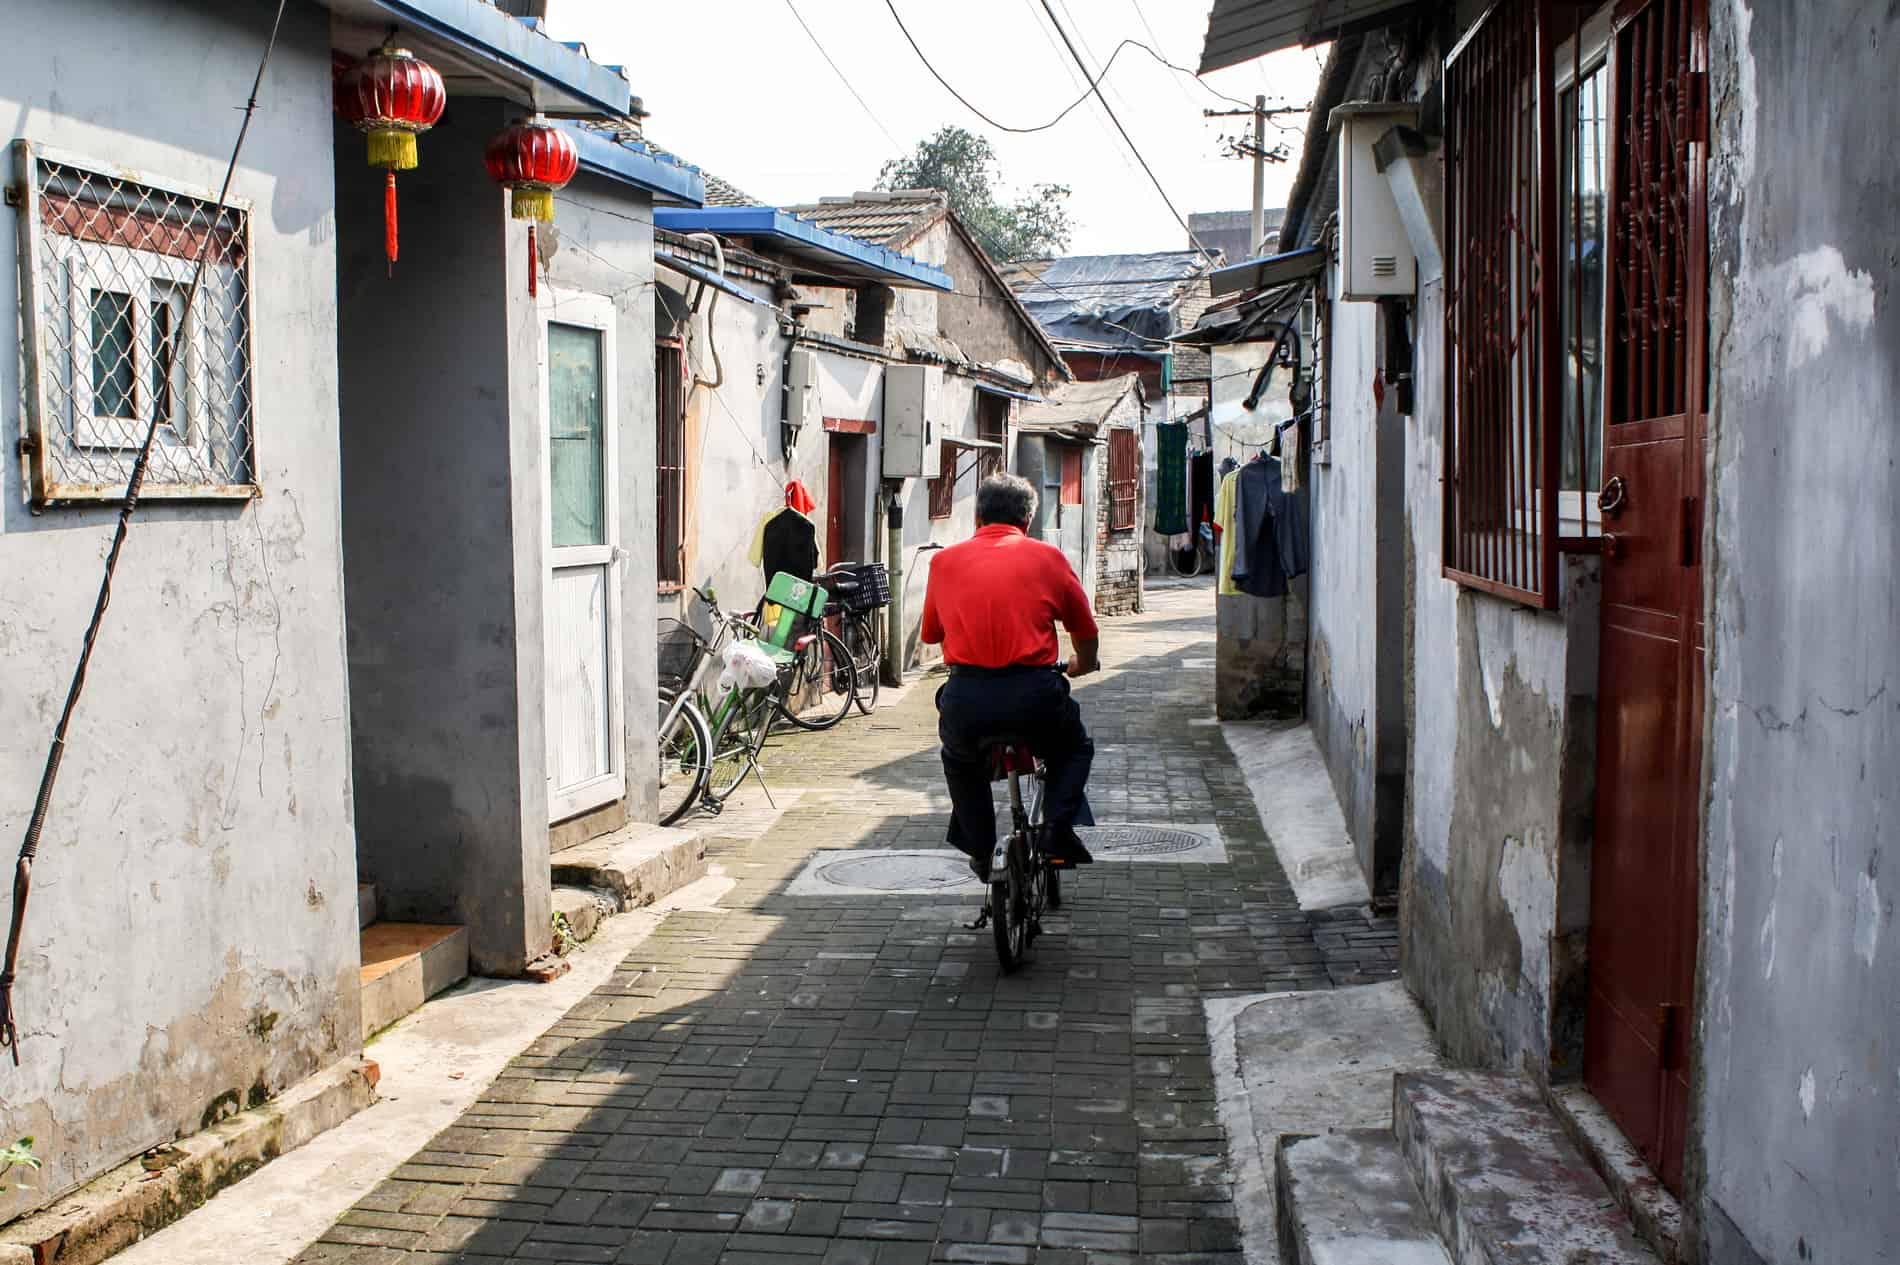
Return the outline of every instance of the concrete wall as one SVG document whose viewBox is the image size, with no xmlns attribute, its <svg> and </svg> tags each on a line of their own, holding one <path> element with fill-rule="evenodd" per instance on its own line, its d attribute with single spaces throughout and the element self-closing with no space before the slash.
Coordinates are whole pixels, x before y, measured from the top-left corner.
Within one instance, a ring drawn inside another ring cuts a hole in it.
<svg viewBox="0 0 1900 1265">
<path fill-rule="evenodd" d="M 1700 1094 L 1692 1125 L 1691 1178 L 1709 1262 L 1874 1261 L 1891 1254 L 1900 1226 L 1900 931 L 1896 926 L 1895 801 L 1900 782 L 1900 529 L 1900 441 L 1894 409 L 1900 386 L 1891 210 L 1900 199 L 1887 92 L 1900 21 L 1895 7 L 1828 2 L 1788 7 L 1722 0 L 1712 3 L 1712 340 L 1715 351 L 1704 563 L 1710 605 L 1702 976 L 1697 1027 Z M 1815 137 L 1854 138 L 1850 160 Z"/>
<path fill-rule="evenodd" d="M 22 1067 L 4 1062 L 0 1137 L 33 1136 L 46 1168 L 0 1195 L 3 1222 L 142 1150 L 198 1130 L 218 1113 L 278 1091 L 359 1048 L 357 949 L 337 460 L 336 296 L 328 14 L 313 5 L 290 6 L 232 192 L 253 204 L 254 408 L 261 499 L 242 505 L 143 504 L 126 545 L 34 871 L 16 994 Z M 239 0 L 157 6 L 74 0 L 40 8 L 0 54 L 0 104 L 15 136 L 216 192 L 272 13 Z M 12 853 L 26 825 L 46 749 L 93 604 L 116 508 L 30 510 L 22 493 L 19 358 L 0 356 L 0 437 L 10 493 L 0 500 L 0 831 L 7 844 L 0 908 L 11 908 Z M 10 330 L 19 316 L 18 272 L 0 268 L 0 303 Z M 14 252 L 15 211 L 3 209 L 0 236 Z"/>
<path fill-rule="evenodd" d="M 543 607 L 545 538 L 537 316 L 526 294 L 525 235 L 481 166 L 482 143 L 517 111 L 499 102 L 467 99 L 455 102 L 455 124 L 432 133 L 425 163 L 402 180 L 403 254 L 393 278 L 383 276 L 379 175 L 341 147 L 338 203 L 361 211 L 339 217 L 344 524 L 359 852 L 363 877 L 376 883 L 385 918 L 467 924 L 473 964 L 481 973 L 512 974 L 548 946 L 549 892 Z M 354 133 L 339 125 L 339 147 L 354 143 Z"/>
<path fill-rule="evenodd" d="M 934 555 L 931 545 L 946 546 L 968 539 L 975 532 L 976 451 L 953 450 L 961 474 L 956 483 L 950 517 L 932 520 L 929 513 L 929 479 L 911 479 L 903 482 L 903 617 L 909 665 L 933 663 L 941 660 L 941 647 L 924 645 L 918 640 L 930 563 Z M 979 393 L 970 377 L 946 372 L 943 377 L 941 397 L 942 419 L 941 436 L 974 438 L 978 435 Z"/>
<path fill-rule="evenodd" d="M 1108 488 L 1110 468 L 1107 434 L 1110 429 L 1133 429 L 1138 437 L 1138 471 L 1151 458 L 1152 428 L 1146 422 L 1146 410 L 1139 395 L 1131 391 L 1118 403 L 1102 427 L 1103 446 L 1095 449 L 1095 485 L 1097 498 L 1095 524 L 1096 573 L 1093 599 L 1098 613 L 1116 615 L 1136 613 L 1141 609 L 1143 593 L 1143 535 L 1148 535 L 1149 495 L 1146 478 L 1137 473 L 1134 528 L 1113 529 L 1110 525 L 1111 508 Z"/>
<path fill-rule="evenodd" d="M 1463 1064 L 1524 1069 L 1539 1077 L 1574 1079 L 1581 1071 L 1582 962 L 1588 913 L 1588 843 L 1594 760 L 1598 588 L 1595 563 L 1567 561 L 1559 612 L 1541 613 L 1460 586 L 1442 577 L 1443 282 L 1423 286 L 1416 316 L 1418 411 L 1406 427 L 1405 524 L 1407 661 L 1403 695 L 1410 745 L 1404 826 L 1401 916 L 1403 976 L 1427 1008 L 1448 1054 Z"/>
</svg>

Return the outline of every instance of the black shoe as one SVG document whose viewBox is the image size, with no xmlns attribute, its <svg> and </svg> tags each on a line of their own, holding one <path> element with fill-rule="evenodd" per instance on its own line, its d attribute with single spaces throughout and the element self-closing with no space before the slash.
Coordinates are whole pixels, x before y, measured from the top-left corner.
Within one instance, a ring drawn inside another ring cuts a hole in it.
<svg viewBox="0 0 1900 1265">
<path fill-rule="evenodd" d="M 1090 864 L 1094 859 L 1072 828 L 1052 827 L 1048 830 L 1044 850 L 1049 863 L 1056 866 L 1068 866 Z"/>
<path fill-rule="evenodd" d="M 991 864 L 989 856 L 972 856 L 968 858 L 969 868 L 979 882 L 988 885 L 991 880 Z"/>
</svg>

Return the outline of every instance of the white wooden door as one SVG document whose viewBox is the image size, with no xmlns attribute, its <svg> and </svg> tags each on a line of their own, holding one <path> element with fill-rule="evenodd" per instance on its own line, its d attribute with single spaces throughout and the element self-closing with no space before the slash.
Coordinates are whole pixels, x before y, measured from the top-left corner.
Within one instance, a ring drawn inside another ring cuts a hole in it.
<svg viewBox="0 0 1900 1265">
<path fill-rule="evenodd" d="M 618 520 L 614 310 L 607 298 L 548 288 L 542 291 L 543 420 L 548 582 L 546 593 L 546 724 L 550 821 L 559 821 L 624 797 L 626 788 L 620 643 L 621 577 Z"/>
</svg>

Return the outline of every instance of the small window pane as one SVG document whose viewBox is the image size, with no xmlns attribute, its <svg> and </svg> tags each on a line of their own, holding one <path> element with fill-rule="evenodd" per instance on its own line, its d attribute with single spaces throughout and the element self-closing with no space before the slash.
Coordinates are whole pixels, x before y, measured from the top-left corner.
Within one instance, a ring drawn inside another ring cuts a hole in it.
<svg viewBox="0 0 1900 1265">
<path fill-rule="evenodd" d="M 95 289 L 91 293 L 91 333 L 93 412 L 95 416 L 132 419 L 137 417 L 135 401 L 134 314 L 132 296 L 123 292 Z"/>
<path fill-rule="evenodd" d="M 1562 402 L 1564 429 L 1561 489 L 1593 493 L 1601 484 L 1604 290 L 1607 163 L 1606 74 L 1602 67 L 1585 75 L 1580 93 L 1574 88 L 1563 94 L 1559 168 L 1561 237 L 1567 262 L 1563 297 L 1563 340 L 1565 371 Z"/>
<path fill-rule="evenodd" d="M 602 337 L 599 331 L 560 324 L 549 324 L 550 424 L 550 472 L 553 547 L 605 545 L 604 428 L 604 399 L 602 375 Z"/>
<path fill-rule="evenodd" d="M 173 417 L 172 373 L 174 364 L 173 345 L 173 311 L 162 299 L 152 304 L 150 331 L 150 388 L 154 417 L 168 423 Z"/>
</svg>

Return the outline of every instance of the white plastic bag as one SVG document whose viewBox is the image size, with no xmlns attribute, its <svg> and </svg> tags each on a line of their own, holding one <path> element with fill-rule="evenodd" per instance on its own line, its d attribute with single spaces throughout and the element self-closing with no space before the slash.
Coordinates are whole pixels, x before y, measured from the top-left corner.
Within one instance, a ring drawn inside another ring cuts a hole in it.
<svg viewBox="0 0 1900 1265">
<path fill-rule="evenodd" d="M 748 640 L 737 640 L 728 645 L 722 653 L 723 667 L 717 682 L 717 691 L 722 695 L 734 688 L 749 689 L 763 688 L 774 684 L 778 671 L 772 660 L 756 642 Z"/>
</svg>

